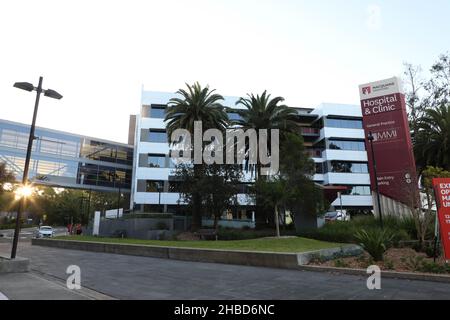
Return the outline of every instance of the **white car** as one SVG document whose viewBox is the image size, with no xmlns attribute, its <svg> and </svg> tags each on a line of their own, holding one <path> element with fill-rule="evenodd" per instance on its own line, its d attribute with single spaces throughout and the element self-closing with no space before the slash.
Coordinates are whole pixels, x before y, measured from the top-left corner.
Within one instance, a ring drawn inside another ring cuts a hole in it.
<svg viewBox="0 0 450 320">
<path fill-rule="evenodd" d="M 345 212 L 342 212 L 335 211 L 331 212 L 327 212 L 324 217 L 326 222 L 333 221 L 348 221 L 349 219 L 349 218 Z"/>
<path fill-rule="evenodd" d="M 55 236 L 54 235 L 54 231 L 52 227 L 50 226 L 42 226 L 38 229 L 37 236 L 38 238 L 51 237 Z"/>
</svg>

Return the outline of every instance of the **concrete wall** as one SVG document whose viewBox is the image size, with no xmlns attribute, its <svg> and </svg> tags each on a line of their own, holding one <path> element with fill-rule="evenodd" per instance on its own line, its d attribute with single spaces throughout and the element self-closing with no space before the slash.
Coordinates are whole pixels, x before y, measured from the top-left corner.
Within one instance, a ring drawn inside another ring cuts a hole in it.
<svg viewBox="0 0 450 320">
<path fill-rule="evenodd" d="M 173 218 L 137 218 L 135 219 L 118 219 L 120 220 L 112 219 L 102 219 L 100 223 L 99 236 L 104 237 L 111 237 L 118 231 L 125 230 L 126 234 L 126 237 L 140 239 L 151 239 L 155 240 L 170 239 L 173 234 Z M 158 226 L 162 221 L 167 226 L 168 230 L 157 230 Z"/>
</svg>

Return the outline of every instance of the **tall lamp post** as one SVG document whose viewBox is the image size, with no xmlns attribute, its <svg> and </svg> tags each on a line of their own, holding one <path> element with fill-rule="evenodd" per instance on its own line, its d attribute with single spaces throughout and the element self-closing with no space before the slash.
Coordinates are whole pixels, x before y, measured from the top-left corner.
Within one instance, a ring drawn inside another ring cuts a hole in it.
<svg viewBox="0 0 450 320">
<path fill-rule="evenodd" d="M 32 91 L 36 91 L 36 97 L 32 122 L 30 129 L 29 138 L 23 173 L 22 184 L 22 188 L 28 188 L 27 184 L 29 167 L 33 142 L 36 138 L 34 134 L 35 132 L 35 125 L 38 109 L 40 97 L 41 93 L 44 93 L 44 96 L 60 100 L 63 96 L 54 90 L 50 89 L 44 90 L 42 87 L 43 77 L 41 76 L 37 87 L 30 83 L 26 82 L 15 82 L 14 87 L 31 92 Z M 18 241 L 20 230 L 20 222 L 22 210 L 24 209 L 25 203 L 26 194 L 24 193 L 19 201 L 19 207 L 17 212 L 15 229 L 12 248 L 11 255 L 11 259 L 15 259 L 17 250 Z"/>
<path fill-rule="evenodd" d="M 377 199 L 377 204 L 379 216 L 380 223 L 380 227 L 383 228 L 382 212 L 378 185 L 377 172 L 376 161 L 374 152 L 373 143 L 374 138 L 371 131 L 368 135 L 368 140 L 370 141 L 371 149 L 372 160 L 374 176 L 375 183 L 375 187 Z"/>
</svg>

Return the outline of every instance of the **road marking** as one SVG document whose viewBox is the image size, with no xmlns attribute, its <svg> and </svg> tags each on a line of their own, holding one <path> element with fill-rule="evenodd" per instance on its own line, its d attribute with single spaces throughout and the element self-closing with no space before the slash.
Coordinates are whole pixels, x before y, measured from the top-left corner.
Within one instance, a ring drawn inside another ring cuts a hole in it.
<svg viewBox="0 0 450 320">
<path fill-rule="evenodd" d="M 9 300 L 4 294 L 0 292 L 0 300 Z"/>
</svg>

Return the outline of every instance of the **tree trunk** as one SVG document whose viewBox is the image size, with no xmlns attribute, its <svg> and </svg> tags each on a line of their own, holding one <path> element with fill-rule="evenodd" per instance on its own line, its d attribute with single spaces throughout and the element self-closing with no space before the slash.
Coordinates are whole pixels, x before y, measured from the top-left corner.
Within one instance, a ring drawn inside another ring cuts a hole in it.
<svg viewBox="0 0 450 320">
<path fill-rule="evenodd" d="M 279 220 L 279 218 L 278 207 L 279 206 L 275 205 L 275 221 L 276 231 L 276 235 L 279 239 L 280 235 Z"/>
<path fill-rule="evenodd" d="M 194 192 L 193 195 L 192 218 L 191 229 L 192 231 L 196 231 L 201 228 L 202 224 L 202 213 L 201 196 L 199 192 Z M 201 165 L 198 164 L 194 164 L 194 178 L 196 182 L 200 177 L 201 171 Z"/>
</svg>

